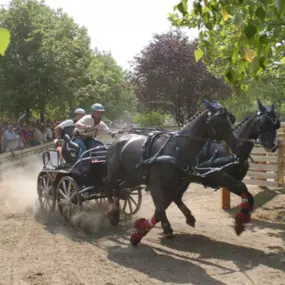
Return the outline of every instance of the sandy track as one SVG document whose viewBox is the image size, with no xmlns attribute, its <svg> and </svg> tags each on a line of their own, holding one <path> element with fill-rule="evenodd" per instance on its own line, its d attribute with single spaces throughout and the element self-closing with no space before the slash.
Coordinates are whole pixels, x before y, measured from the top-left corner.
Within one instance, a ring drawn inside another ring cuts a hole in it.
<svg viewBox="0 0 285 285">
<path fill-rule="evenodd" d="M 75 231 L 63 222 L 61 218 L 56 214 L 48 221 L 38 217 L 36 210 L 36 176 L 40 166 L 36 159 L 24 169 L 14 169 L 2 177 L 0 196 L 2 203 L 0 210 L 0 285 L 16 284 L 49 285 L 112 285 L 151 284 L 208 284 L 213 285 L 234 284 L 285 284 L 285 195 L 275 191 L 268 191 L 255 188 L 249 188 L 255 194 L 259 207 L 254 214 L 254 220 L 248 230 L 240 237 L 236 236 L 233 229 L 233 210 L 229 213 L 220 210 L 220 193 L 192 184 L 184 199 L 191 209 L 197 220 L 197 227 L 194 229 L 187 226 L 181 213 L 173 206 L 168 210 L 168 216 L 177 235 L 173 240 L 163 239 L 160 227 L 154 229 L 137 248 L 131 247 L 128 242 L 132 221 L 123 221 L 117 229 L 108 227 L 103 213 L 93 213 L 85 223 L 92 227 L 93 232 L 90 236 L 81 231 Z M 148 217 L 152 214 L 153 206 L 149 195 L 144 194 L 144 206 L 137 216 Z M 234 207 L 240 199 L 233 199 Z"/>
</svg>

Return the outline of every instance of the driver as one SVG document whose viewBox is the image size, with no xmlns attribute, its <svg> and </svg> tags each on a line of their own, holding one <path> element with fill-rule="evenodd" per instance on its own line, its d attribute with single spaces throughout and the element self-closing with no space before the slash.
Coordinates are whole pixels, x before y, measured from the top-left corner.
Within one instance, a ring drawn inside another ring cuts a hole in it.
<svg viewBox="0 0 285 285">
<path fill-rule="evenodd" d="M 75 127 L 75 123 L 83 117 L 86 113 L 84 109 L 80 108 L 79 108 L 75 110 L 74 115 L 75 113 L 74 119 L 69 119 L 62 122 L 54 128 L 55 138 L 54 143 L 56 144 L 60 140 L 64 138 L 62 137 L 66 134 L 71 138 L 72 138 Z"/>
<path fill-rule="evenodd" d="M 86 115 L 76 122 L 75 127 L 75 133 L 79 136 L 73 141 L 80 146 L 80 151 L 79 158 L 82 153 L 88 150 L 97 146 L 103 145 L 103 143 L 95 139 L 97 135 L 106 134 L 114 138 L 116 134 L 116 132 L 111 131 L 107 125 L 101 120 L 105 112 L 105 108 L 101 104 L 97 103 L 92 105 L 91 110 L 91 115 Z"/>
</svg>

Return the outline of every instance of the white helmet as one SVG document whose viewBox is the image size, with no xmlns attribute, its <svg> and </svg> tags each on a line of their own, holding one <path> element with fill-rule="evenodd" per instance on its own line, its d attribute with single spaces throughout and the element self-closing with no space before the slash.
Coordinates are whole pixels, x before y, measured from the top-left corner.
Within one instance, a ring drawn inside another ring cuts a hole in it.
<svg viewBox="0 0 285 285">
<path fill-rule="evenodd" d="M 79 114 L 86 115 L 86 113 L 84 109 L 80 108 L 79 108 L 75 110 L 75 114 Z"/>
</svg>

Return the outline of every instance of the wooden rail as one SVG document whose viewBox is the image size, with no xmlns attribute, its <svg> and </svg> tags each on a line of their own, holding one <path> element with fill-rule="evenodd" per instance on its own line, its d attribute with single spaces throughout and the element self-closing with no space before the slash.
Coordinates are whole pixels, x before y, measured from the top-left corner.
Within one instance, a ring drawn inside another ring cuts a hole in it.
<svg viewBox="0 0 285 285">
<path fill-rule="evenodd" d="M 34 147 L 27 148 L 22 150 L 17 150 L 12 154 L 11 152 L 5 153 L 0 154 L 0 169 L 12 167 L 16 164 L 20 162 L 25 160 L 28 157 L 36 154 L 40 154 L 45 150 L 49 148 L 54 144 L 52 143 L 48 143 Z"/>
</svg>

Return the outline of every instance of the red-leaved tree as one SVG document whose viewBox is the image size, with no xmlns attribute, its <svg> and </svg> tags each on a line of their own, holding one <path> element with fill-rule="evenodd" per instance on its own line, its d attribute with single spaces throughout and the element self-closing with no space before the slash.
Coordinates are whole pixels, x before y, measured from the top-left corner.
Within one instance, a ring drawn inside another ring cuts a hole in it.
<svg viewBox="0 0 285 285">
<path fill-rule="evenodd" d="M 139 55 L 135 57 L 132 63 L 133 70 L 132 73 L 132 80 L 134 84 L 136 94 L 140 101 L 141 105 L 148 110 L 159 109 L 172 115 L 175 119 L 178 125 L 181 126 L 185 123 L 186 118 L 194 114 L 200 106 L 201 102 L 203 98 L 212 99 L 220 99 L 231 95 L 231 88 L 220 79 L 217 79 L 208 72 L 206 67 L 200 60 L 197 64 L 193 53 L 196 49 L 197 41 L 191 42 L 182 32 L 178 31 L 172 32 L 154 35 L 152 41 L 143 49 Z"/>
</svg>

